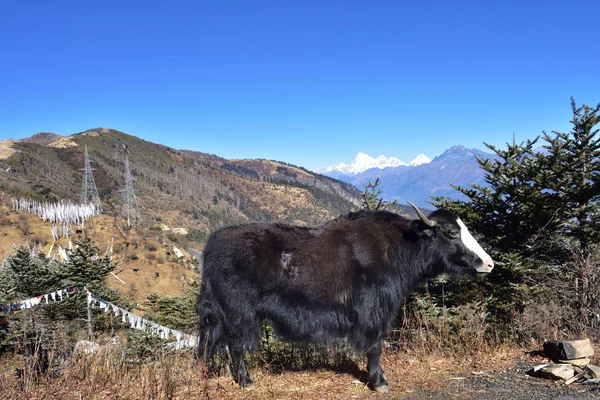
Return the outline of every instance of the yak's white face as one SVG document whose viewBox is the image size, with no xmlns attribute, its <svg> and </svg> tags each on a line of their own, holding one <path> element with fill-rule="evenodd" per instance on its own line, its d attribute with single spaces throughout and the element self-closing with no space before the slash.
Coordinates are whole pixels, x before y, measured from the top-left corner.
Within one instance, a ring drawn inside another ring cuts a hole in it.
<svg viewBox="0 0 600 400">
<path fill-rule="evenodd" d="M 484 250 L 475 239 L 471 234 L 465 224 L 458 217 L 457 222 L 460 227 L 460 236 L 463 243 L 467 248 L 477 254 L 481 260 L 481 264 L 476 267 L 477 273 L 487 273 L 491 272 L 494 266 L 494 263 L 492 259 Z"/>
</svg>

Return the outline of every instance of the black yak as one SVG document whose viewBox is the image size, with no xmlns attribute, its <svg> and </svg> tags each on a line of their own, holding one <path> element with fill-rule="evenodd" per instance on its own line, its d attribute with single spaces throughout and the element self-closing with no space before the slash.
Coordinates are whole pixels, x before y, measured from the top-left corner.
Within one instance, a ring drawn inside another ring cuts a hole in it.
<svg viewBox="0 0 600 400">
<path fill-rule="evenodd" d="M 389 388 L 380 364 L 383 340 L 407 295 L 423 280 L 441 273 L 489 273 L 493 267 L 493 261 L 475 240 L 461 220 L 446 210 L 437 210 L 427 217 L 414 205 L 420 219 L 413 220 L 385 211 L 363 211 L 348 213 L 317 228 L 296 227 L 278 223 L 261 223 L 222 228 L 211 235 L 203 252 L 203 278 L 197 305 L 199 316 L 199 354 L 208 361 L 219 349 L 228 346 L 234 380 L 244 388 L 254 384 L 243 361 L 243 353 L 259 348 L 262 321 L 267 321 L 278 337 L 284 340 L 313 343 L 331 343 L 344 341 L 366 354 L 370 388 L 384 392 Z"/>
</svg>

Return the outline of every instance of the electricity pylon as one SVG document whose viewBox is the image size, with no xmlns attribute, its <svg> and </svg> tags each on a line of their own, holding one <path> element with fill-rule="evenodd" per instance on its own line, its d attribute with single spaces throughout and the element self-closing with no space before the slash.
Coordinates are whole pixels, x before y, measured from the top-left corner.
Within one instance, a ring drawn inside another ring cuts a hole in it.
<svg viewBox="0 0 600 400">
<path fill-rule="evenodd" d="M 135 190 L 132 184 L 133 178 L 131 177 L 129 165 L 128 156 L 126 156 L 125 163 L 125 171 L 124 175 L 125 187 L 122 191 L 123 191 L 123 195 L 124 205 L 123 213 L 127 220 L 128 227 L 132 226 L 131 225 L 131 219 L 135 217 L 138 221 L 142 220 L 141 214 L 139 208 L 135 194 Z"/>
<path fill-rule="evenodd" d="M 91 166 L 88 154 L 87 145 L 85 145 L 84 160 L 84 169 L 79 169 L 84 171 L 83 183 L 82 186 L 81 203 L 86 205 L 90 203 L 94 204 L 96 206 L 100 213 L 102 213 L 102 208 L 99 196 L 92 172 L 94 170 Z"/>
</svg>

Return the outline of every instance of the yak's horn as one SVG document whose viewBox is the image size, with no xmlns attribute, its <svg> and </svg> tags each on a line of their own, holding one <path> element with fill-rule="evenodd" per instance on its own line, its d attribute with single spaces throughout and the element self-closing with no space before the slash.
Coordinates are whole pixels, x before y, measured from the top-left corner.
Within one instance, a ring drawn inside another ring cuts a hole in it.
<svg viewBox="0 0 600 400">
<path fill-rule="evenodd" d="M 418 207 L 414 204 L 410 202 L 408 202 L 414 209 L 421 220 L 424 224 L 431 228 L 437 225 L 437 223 L 438 222 L 429 220 Z"/>
</svg>

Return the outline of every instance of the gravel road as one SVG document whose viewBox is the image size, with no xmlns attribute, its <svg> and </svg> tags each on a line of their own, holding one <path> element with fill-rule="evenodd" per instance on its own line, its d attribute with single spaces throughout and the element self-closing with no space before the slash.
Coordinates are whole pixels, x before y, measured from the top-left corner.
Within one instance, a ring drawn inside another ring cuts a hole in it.
<svg viewBox="0 0 600 400">
<path fill-rule="evenodd" d="M 600 399 L 600 386 L 596 384 L 587 384 L 576 383 L 566 386 L 551 380 L 527 376 L 526 372 L 533 367 L 534 363 L 522 360 L 515 366 L 507 370 L 491 372 L 482 371 L 475 375 L 458 375 L 452 378 L 449 384 L 445 389 L 432 392 L 418 391 L 398 398 L 409 400 L 433 399 L 437 400 L 456 399 L 499 400 L 567 400 Z"/>
</svg>

